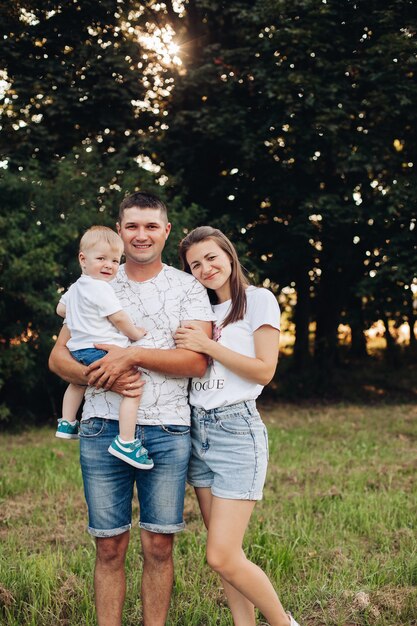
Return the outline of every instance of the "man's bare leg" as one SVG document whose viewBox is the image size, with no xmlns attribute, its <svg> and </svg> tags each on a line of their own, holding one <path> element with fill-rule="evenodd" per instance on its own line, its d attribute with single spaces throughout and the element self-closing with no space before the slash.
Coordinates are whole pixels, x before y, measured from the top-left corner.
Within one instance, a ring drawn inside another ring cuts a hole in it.
<svg viewBox="0 0 417 626">
<path fill-rule="evenodd" d="M 164 626 L 166 623 L 172 591 L 174 572 L 172 552 L 173 548 L 173 535 L 154 533 L 141 529 L 141 537 L 144 562 L 142 578 L 142 594 L 143 620 L 144 626 Z"/>
<path fill-rule="evenodd" d="M 125 558 L 127 549 L 129 542 L 130 533 L 128 531 L 124 533 L 113 537 L 103 538 L 97 538 L 96 543 L 96 561 L 94 577 L 95 599 L 98 626 L 121 626 L 122 622 L 122 614 L 126 591 L 125 570 Z"/>
</svg>

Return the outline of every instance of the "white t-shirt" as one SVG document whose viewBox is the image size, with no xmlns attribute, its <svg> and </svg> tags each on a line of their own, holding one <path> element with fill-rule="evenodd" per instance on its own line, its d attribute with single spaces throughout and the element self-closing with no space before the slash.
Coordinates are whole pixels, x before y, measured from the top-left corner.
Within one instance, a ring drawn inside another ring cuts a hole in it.
<svg viewBox="0 0 417 626">
<path fill-rule="evenodd" d="M 115 279 L 111 284 L 124 310 L 128 312 L 134 323 L 144 327 L 148 333 L 140 340 L 140 347 L 155 349 L 175 349 L 174 335 L 181 321 L 192 320 L 211 321 L 215 319 L 205 288 L 191 275 L 165 264 L 159 274 L 147 281 L 137 282 L 128 279 L 124 266 L 121 266 Z M 138 411 L 138 423 L 146 425 L 190 425 L 190 410 L 188 402 L 188 392 L 189 378 L 171 376 L 142 369 L 142 378 L 145 383 Z M 120 395 L 88 387 L 86 392 L 82 418 L 103 417 L 111 419 L 118 419 L 119 413 Z"/>
<path fill-rule="evenodd" d="M 129 339 L 116 328 L 107 318 L 111 315 L 121 310 L 122 306 L 111 285 L 104 281 L 83 274 L 68 290 L 59 301 L 66 306 L 66 323 L 71 334 L 71 337 L 66 346 L 72 351 L 88 348 L 93 348 L 95 344 L 106 343 L 123 347 L 129 346 Z"/>
<path fill-rule="evenodd" d="M 272 293 L 266 289 L 251 286 L 246 289 L 247 303 L 246 313 L 243 319 L 221 328 L 223 322 L 231 306 L 231 300 L 212 306 L 217 317 L 212 337 L 227 348 L 246 356 L 255 357 L 254 332 L 263 325 L 268 325 L 280 330 L 280 310 L 276 299 Z M 255 400 L 261 393 L 263 386 L 250 381 L 239 376 L 228 369 L 215 359 L 208 368 L 203 378 L 193 378 L 191 382 L 190 397 L 190 405 L 208 410 L 250 400 Z"/>
</svg>

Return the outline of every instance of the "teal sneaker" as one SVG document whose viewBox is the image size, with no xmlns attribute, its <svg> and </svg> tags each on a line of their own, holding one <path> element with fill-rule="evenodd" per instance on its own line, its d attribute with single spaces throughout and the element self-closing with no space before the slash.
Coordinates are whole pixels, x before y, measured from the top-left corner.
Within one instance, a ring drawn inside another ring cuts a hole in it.
<svg viewBox="0 0 417 626">
<path fill-rule="evenodd" d="M 108 448 L 109 453 L 118 458 L 135 467 L 140 469 L 149 470 L 153 468 L 154 464 L 153 460 L 149 458 L 147 449 L 142 445 L 141 440 L 137 439 L 133 443 L 125 444 L 120 442 L 119 436 L 116 437 Z"/>
<path fill-rule="evenodd" d="M 78 420 L 73 426 L 69 421 L 62 419 L 58 419 L 58 426 L 55 435 L 56 437 L 66 439 L 79 439 L 79 435 L 78 432 L 79 428 L 79 424 Z"/>
</svg>

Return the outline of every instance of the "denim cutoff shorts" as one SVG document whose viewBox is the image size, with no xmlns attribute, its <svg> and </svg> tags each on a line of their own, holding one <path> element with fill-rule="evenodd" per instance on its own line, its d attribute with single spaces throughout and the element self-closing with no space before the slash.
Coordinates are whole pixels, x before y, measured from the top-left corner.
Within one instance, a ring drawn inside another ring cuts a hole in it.
<svg viewBox="0 0 417 626">
<path fill-rule="evenodd" d="M 81 421 L 79 433 L 80 439 L 80 459 L 89 519 L 87 532 L 96 537 L 109 537 L 119 535 L 130 529 L 132 524 L 132 501 L 134 484 L 136 483 L 140 510 L 140 527 L 151 532 L 169 534 L 178 532 L 184 528 L 183 513 L 186 477 L 191 448 L 189 426 L 165 425 L 136 427 L 136 437 L 141 439 L 154 463 L 154 468 L 144 471 L 133 467 L 109 453 L 107 449 L 119 431 L 118 420 L 99 418 L 91 418 Z"/>
<path fill-rule="evenodd" d="M 192 450 L 187 479 L 192 486 L 210 488 L 213 495 L 221 498 L 245 500 L 261 500 L 265 481 L 268 459 L 268 440 L 267 431 L 256 408 L 255 401 L 247 401 L 207 411 L 201 408 L 192 407 L 192 421 L 191 430 Z"/>
<path fill-rule="evenodd" d="M 86 366 L 88 366 L 92 363 L 104 357 L 107 353 L 107 351 L 102 350 L 95 348 L 87 348 L 71 351 L 71 356 L 79 362 Z"/>
</svg>

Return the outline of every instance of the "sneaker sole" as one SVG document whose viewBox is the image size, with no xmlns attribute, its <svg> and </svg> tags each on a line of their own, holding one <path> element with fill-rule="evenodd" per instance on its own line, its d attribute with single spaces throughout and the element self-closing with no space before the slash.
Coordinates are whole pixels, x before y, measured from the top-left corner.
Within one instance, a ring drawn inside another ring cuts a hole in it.
<svg viewBox="0 0 417 626">
<path fill-rule="evenodd" d="M 78 440 L 79 439 L 79 435 L 77 434 L 78 435 L 64 433 L 56 432 L 55 435 L 57 438 Z"/>
<path fill-rule="evenodd" d="M 110 446 L 107 451 L 114 456 L 138 469 L 149 470 L 153 468 L 154 467 L 154 463 L 152 461 L 152 465 L 145 465 L 143 464 L 130 459 Z"/>
</svg>

